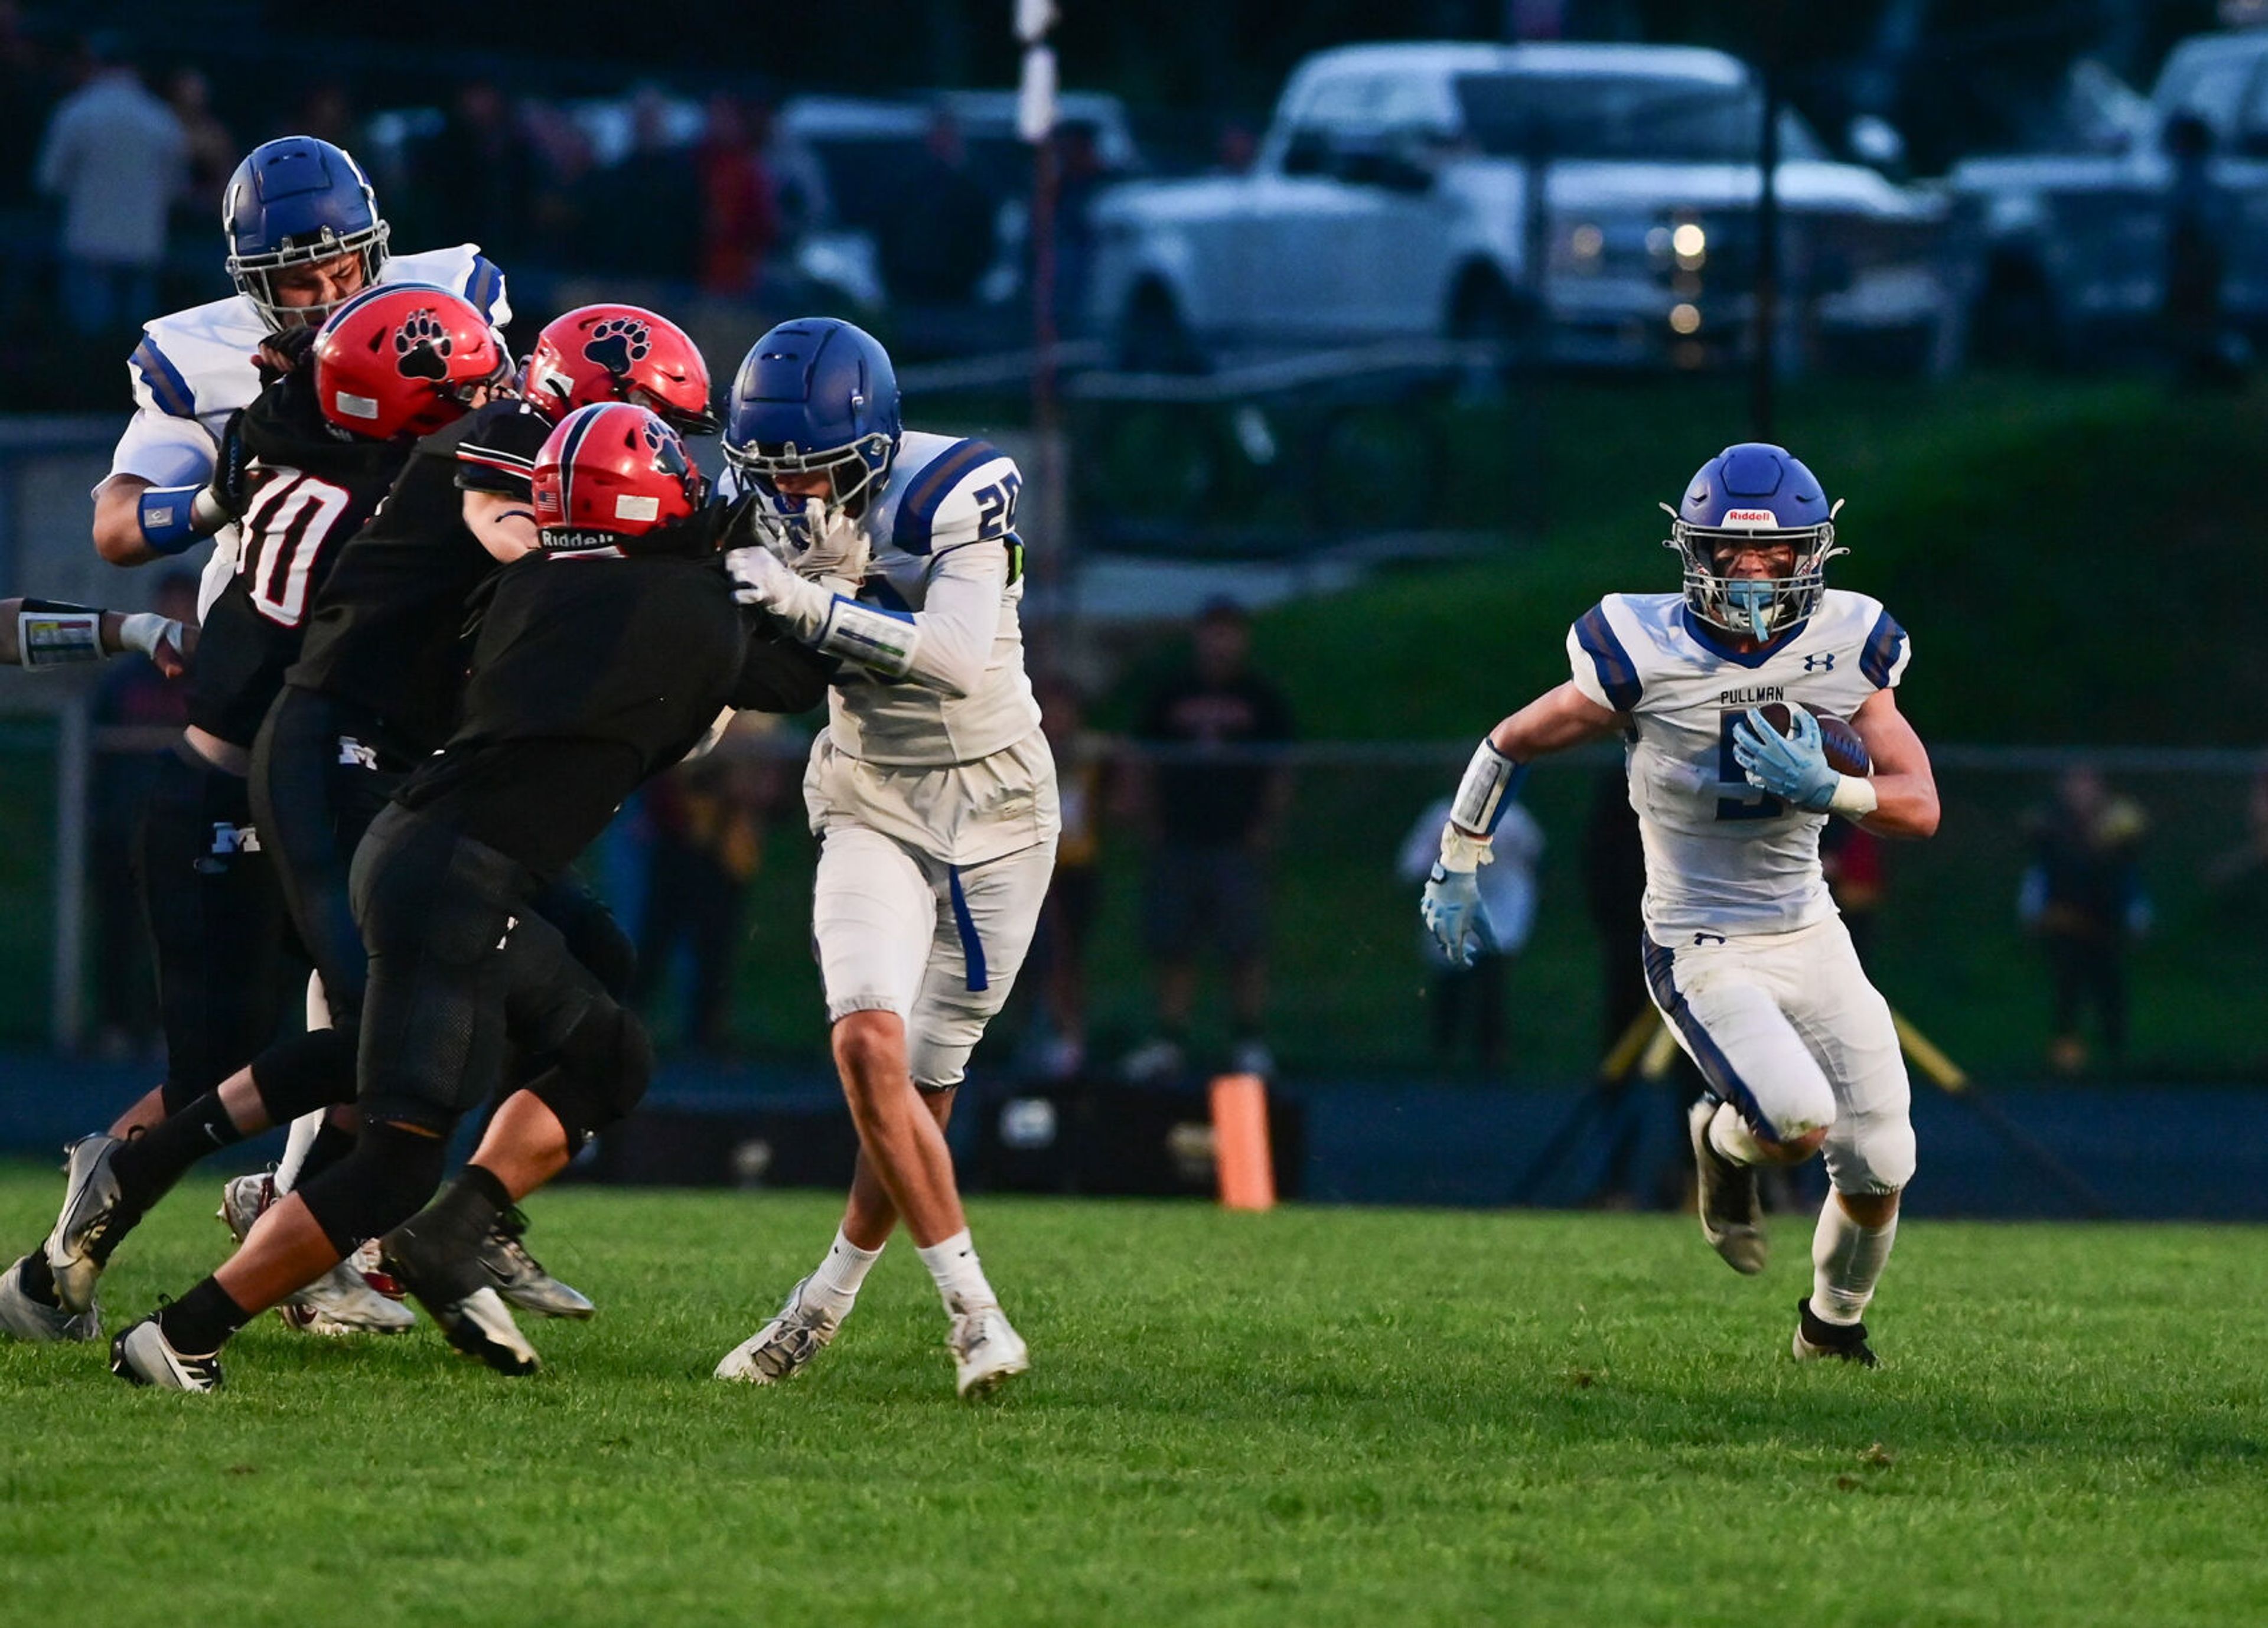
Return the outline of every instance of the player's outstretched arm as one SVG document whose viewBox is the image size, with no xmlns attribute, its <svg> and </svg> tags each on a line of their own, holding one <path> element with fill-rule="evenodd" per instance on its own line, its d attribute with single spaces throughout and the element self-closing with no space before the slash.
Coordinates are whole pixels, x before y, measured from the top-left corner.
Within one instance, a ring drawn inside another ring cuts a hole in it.
<svg viewBox="0 0 2268 1628">
<path fill-rule="evenodd" d="M 186 670 L 187 658 L 194 652 L 195 630 L 151 612 L 129 614 L 55 601 L 19 598 L 0 600 L 0 665 L 15 665 L 35 669 L 93 660 L 136 651 L 147 656 L 166 678 L 179 677 Z"/>
<path fill-rule="evenodd" d="M 1602 738 L 1622 726 L 1623 716 L 1593 702 L 1571 681 L 1550 691 L 1498 724 L 1476 750 L 1459 785 L 1441 835 L 1440 855 L 1427 880 L 1421 902 L 1421 917 L 1453 963 L 1469 964 L 1473 945 L 1482 935 L 1476 871 L 1493 858 L 1492 842 L 1497 825 L 1512 801 L 1525 765 L 1537 757 Z"/>
<path fill-rule="evenodd" d="M 1881 689 L 1859 706 L 1851 721 L 1872 758 L 1876 807 L 1858 822 L 1868 831 L 1885 837 L 1922 839 L 1934 836 L 1940 823 L 1940 800 L 1926 747 L 1896 704 L 1894 689 Z"/>
</svg>

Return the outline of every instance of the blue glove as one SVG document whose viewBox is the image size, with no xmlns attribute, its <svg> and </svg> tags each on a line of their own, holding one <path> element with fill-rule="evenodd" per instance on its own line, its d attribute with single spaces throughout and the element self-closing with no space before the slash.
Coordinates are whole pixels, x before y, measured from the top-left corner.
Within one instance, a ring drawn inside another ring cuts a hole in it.
<svg viewBox="0 0 2268 1628">
<path fill-rule="evenodd" d="M 1485 943 L 1485 934 L 1480 917 L 1480 899 L 1476 872 L 1450 872 L 1437 862 L 1425 887 L 1421 902 L 1421 917 L 1450 961 L 1458 967 L 1471 965 L 1471 947 L 1476 942 Z"/>
<path fill-rule="evenodd" d="M 1804 809 L 1826 813 L 1842 777 L 1826 761 L 1817 719 L 1804 707 L 1790 705 L 1796 733 L 1791 738 L 1780 735 L 1753 707 L 1733 726 L 1734 755 L 1750 784 Z"/>
</svg>

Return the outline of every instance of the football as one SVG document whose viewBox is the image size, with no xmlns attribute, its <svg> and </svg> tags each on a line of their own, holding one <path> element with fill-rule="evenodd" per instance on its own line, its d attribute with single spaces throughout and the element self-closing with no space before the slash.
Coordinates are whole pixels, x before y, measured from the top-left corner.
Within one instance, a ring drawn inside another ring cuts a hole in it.
<svg viewBox="0 0 2268 1628">
<path fill-rule="evenodd" d="M 1820 727 L 1824 755 L 1829 764 L 1840 774 L 1863 777 L 1873 771 L 1870 754 L 1853 726 L 1846 720 L 1822 712 L 1814 712 Z M 1784 737 L 1793 733 L 1793 716 L 1787 704 L 1770 702 L 1756 710 Z"/>
</svg>

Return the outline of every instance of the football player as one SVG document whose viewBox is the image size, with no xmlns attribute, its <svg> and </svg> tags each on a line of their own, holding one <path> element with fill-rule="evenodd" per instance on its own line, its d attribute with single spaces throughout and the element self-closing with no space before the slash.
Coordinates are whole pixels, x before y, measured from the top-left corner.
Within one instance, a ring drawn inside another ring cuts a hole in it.
<svg viewBox="0 0 2268 1628">
<path fill-rule="evenodd" d="M 246 501 L 240 566 L 205 616 L 191 674 L 183 751 L 236 779 L 232 796 L 240 798 L 256 735 L 299 651 L 310 609 L 343 544 L 380 505 L 420 437 L 466 414 L 509 375 L 504 340 L 472 305 L 442 290 L 400 284 L 357 296 L 311 342 L 306 359 L 262 392 L 240 418 Z M 42 1252 L 20 1263 L 3 1285 L 11 1325 L 45 1308 L 69 1320 L 93 1314 L 96 1283 L 116 1244 L 195 1158 L 267 1126 L 276 1116 L 258 1094 L 239 1093 L 232 1102 L 218 1080 L 130 1139 L 96 1134 L 73 1145 L 63 1210 Z M 289 934 L 274 875 L 263 867 L 261 888 L 235 895 L 250 905 L 226 921 L 230 954 L 272 990 Z M 177 959 L 195 954 L 196 933 L 170 940 L 164 921 L 155 922 L 161 947 Z M 402 1308 L 353 1306 L 384 1328 L 407 1320 Z"/>
<path fill-rule="evenodd" d="M 1027 1348 L 1004 1315 L 972 1245 L 942 1130 L 973 1047 L 1006 997 L 1025 956 L 1052 873 L 1060 821 L 1055 770 L 1022 660 L 1021 545 L 1013 527 L 1020 476 L 1012 460 L 985 441 L 902 431 L 895 373 L 881 345 L 851 324 L 821 318 L 780 324 L 756 343 L 734 380 L 724 438 L 732 479 L 755 494 L 771 518 L 771 546 L 740 548 L 728 556 L 746 601 L 767 607 L 799 638 L 838 664 L 828 726 L 815 740 L 804 785 L 811 826 L 819 839 L 813 924 L 837 1065 L 861 1145 L 843 1226 L 817 1269 L 791 1290 L 781 1313 L 722 1359 L 718 1377 L 763 1384 L 792 1375 L 832 1339 L 901 1215 L 944 1300 L 960 1395 L 986 1391 L 1028 1367 Z"/>
<path fill-rule="evenodd" d="M 308 136 L 285 136 L 254 148 L 225 189 L 223 222 L 236 295 L 150 321 L 129 364 L 136 411 L 117 446 L 109 475 L 94 490 L 94 544 L 105 559 L 126 566 L 185 553 L 210 535 L 216 542 L 201 585 L 199 615 L 208 614 L 236 574 L 245 455 L 237 416 L 294 357 L 291 343 L 372 282 L 416 282 L 459 291 L 495 325 L 509 320 L 502 273 L 472 245 L 389 258 L 388 229 L 362 171 L 343 150 Z M 242 756 L 210 755 L 194 733 L 188 749 L 164 762 L 138 836 L 137 870 L 153 937 L 167 1050 L 166 1079 L 118 1116 L 108 1133 L 122 1138 L 151 1126 L 212 1090 L 273 1038 L 278 1020 L 274 966 L 265 960 L 279 905 L 251 814 Z M 55 1304 L 41 1268 L 29 1256 L 0 1278 L 0 1328 L 26 1337 L 58 1337 L 89 1326 Z"/>
<path fill-rule="evenodd" d="M 473 1248 L 525 1194 L 558 1173 L 586 1138 L 636 1105 L 652 1062 L 642 1025 L 614 999 L 533 906 L 637 786 L 700 744 L 725 704 L 799 711 L 820 699 L 822 671 L 799 645 L 749 633 L 716 553 L 721 521 L 698 510 L 703 490 L 677 433 L 646 409 L 610 401 L 571 412 L 544 442 L 530 476 L 541 549 L 493 574 L 478 600 L 480 623 L 457 729 L 444 751 L 419 764 L 373 822 L 352 868 L 352 901 L 369 959 L 357 1072 L 362 1128 L 352 1151 L 268 1210 L 221 1270 L 113 1341 L 112 1370 L 133 1382 L 202 1392 L 221 1384 L 220 1346 L 253 1315 L 342 1262 L 365 1237 L 384 1236 L 387 1261 L 457 1346 L 506 1373 L 533 1373 L 539 1360 L 473 1261 Z M 450 1132 L 498 1084 L 508 1044 L 555 1059 L 546 1077 L 508 1095 L 459 1179 L 434 1203 Z"/>
<path fill-rule="evenodd" d="M 1501 722 L 1476 750 L 1457 792 L 1422 906 L 1425 921 L 1453 960 L 1465 961 L 1477 927 L 1476 873 L 1522 766 L 1537 756 L 1619 733 L 1625 740 L 1630 799 L 1641 821 L 1646 861 L 1644 967 L 1660 1013 L 1709 1084 L 1689 1114 L 1703 1236 L 1736 1271 L 1754 1275 L 1767 1263 L 1755 1169 L 1823 1155 L 1832 1187 L 1815 1228 L 1813 1291 L 1799 1303 L 1793 1355 L 1875 1364 L 1862 1318 L 1893 1245 L 1900 1193 L 1916 1168 L 1908 1082 L 1889 1006 L 1866 979 L 1821 872 L 1818 836 L 1830 817 L 1849 818 L 1883 837 L 1927 838 L 1938 828 L 1939 800 L 1926 749 L 1895 701 L 1911 651 L 1901 626 L 1872 598 L 1824 586 L 1824 567 L 1836 555 L 1834 512 L 1817 478 L 1782 447 L 1752 443 L 1730 446 L 1696 473 L 1673 517 L 1671 540 L 1685 566 L 1683 593 L 1611 594 L 1575 622 L 1567 639 L 1572 677 Z M 1829 761 L 1819 718 L 1847 718 L 1872 762 L 1867 773 L 1842 773 Z M 1765 713 L 1785 706 L 1790 733 Z"/>
</svg>

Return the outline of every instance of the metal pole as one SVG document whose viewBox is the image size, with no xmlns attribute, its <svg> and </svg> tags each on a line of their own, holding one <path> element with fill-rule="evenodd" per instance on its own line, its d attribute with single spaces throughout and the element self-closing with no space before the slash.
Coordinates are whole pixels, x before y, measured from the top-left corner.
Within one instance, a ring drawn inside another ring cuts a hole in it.
<svg viewBox="0 0 2268 1628">
<path fill-rule="evenodd" d="M 1051 616 L 1036 653 L 1041 674 L 1052 679 L 1063 672 L 1063 649 L 1070 639 L 1070 541 L 1066 525 L 1057 353 L 1059 334 L 1055 308 L 1057 274 L 1055 225 L 1060 175 L 1057 145 L 1051 136 L 1035 145 L 1035 184 L 1032 212 L 1034 332 L 1037 355 L 1032 381 L 1033 424 L 1037 444 L 1036 485 L 1037 549 L 1028 557 L 1041 562 L 1038 580 L 1049 589 Z"/>
<path fill-rule="evenodd" d="M 65 1054 L 77 1051 L 83 1036 L 82 985 L 85 962 L 86 893 L 86 834 L 90 806 L 92 741 L 90 698 L 82 693 L 70 696 L 58 714 L 51 991 L 51 1039 L 54 1049 Z"/>
<path fill-rule="evenodd" d="M 1768 443 L 1775 438 L 1776 340 L 1778 322 L 1779 222 L 1777 175 L 1779 161 L 1779 127 L 1782 102 L 1782 0 L 1764 0 L 1761 7 L 1762 77 L 1762 124 L 1759 144 L 1760 191 L 1756 218 L 1756 239 L 1750 402 L 1752 438 Z"/>
</svg>

